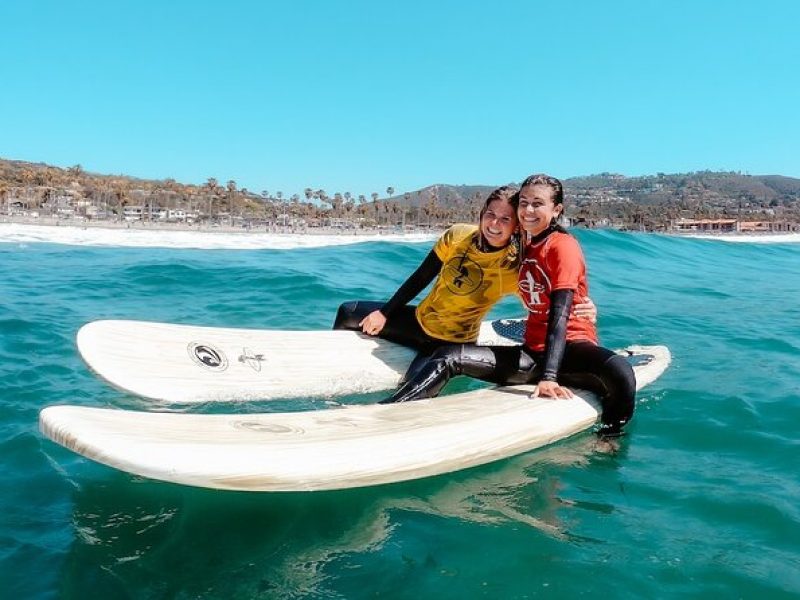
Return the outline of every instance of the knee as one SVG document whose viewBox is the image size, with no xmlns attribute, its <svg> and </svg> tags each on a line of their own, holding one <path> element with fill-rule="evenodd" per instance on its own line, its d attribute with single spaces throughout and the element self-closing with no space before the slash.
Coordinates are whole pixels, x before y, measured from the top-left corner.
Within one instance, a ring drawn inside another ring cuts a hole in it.
<svg viewBox="0 0 800 600">
<path fill-rule="evenodd" d="M 356 313 L 358 302 L 356 301 L 342 303 L 338 308 L 333 327 L 333 329 L 358 329 L 358 325 L 360 320 L 356 318 Z"/>
<path fill-rule="evenodd" d="M 460 345 L 449 345 L 447 346 L 442 346 L 433 351 L 430 356 L 430 361 L 437 364 L 438 368 L 446 368 L 451 376 L 461 374 L 462 360 L 462 350 Z"/>
<path fill-rule="evenodd" d="M 458 344 L 437 347 L 430 355 L 428 361 L 437 372 L 446 372 L 449 377 L 460 375 L 468 375 L 474 377 L 481 378 L 487 369 L 493 369 L 493 362 L 484 356 L 471 345 Z"/>
</svg>

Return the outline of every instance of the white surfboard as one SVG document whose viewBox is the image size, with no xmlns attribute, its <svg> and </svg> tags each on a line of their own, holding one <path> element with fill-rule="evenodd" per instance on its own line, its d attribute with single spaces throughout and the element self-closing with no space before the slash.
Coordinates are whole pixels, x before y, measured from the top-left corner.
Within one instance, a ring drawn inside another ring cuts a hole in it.
<svg viewBox="0 0 800 600">
<path fill-rule="evenodd" d="M 304 412 L 225 415 L 145 412 L 71 406 L 50 406 L 40 413 L 40 429 L 48 438 L 92 460 L 144 477 L 200 487 L 247 491 L 312 491 L 367 486 L 431 476 L 483 464 L 549 444 L 592 426 L 598 417 L 592 393 L 580 392 L 571 400 L 529 399 L 532 385 L 485 389 L 401 404 L 352 405 L 340 408 Z M 653 381 L 667 368 L 671 355 L 665 346 L 630 348 L 639 388 Z"/>
<path fill-rule="evenodd" d="M 214 328 L 138 321 L 104 320 L 85 324 L 77 333 L 77 346 L 82 357 L 92 370 L 117 388 L 142 397 L 176 403 L 332 396 L 379 391 L 395 388 L 415 354 L 409 348 L 351 331 L 297 331 Z M 520 342 L 524 325 L 522 320 L 497 320 L 482 324 L 479 344 L 512 345 Z"/>
</svg>

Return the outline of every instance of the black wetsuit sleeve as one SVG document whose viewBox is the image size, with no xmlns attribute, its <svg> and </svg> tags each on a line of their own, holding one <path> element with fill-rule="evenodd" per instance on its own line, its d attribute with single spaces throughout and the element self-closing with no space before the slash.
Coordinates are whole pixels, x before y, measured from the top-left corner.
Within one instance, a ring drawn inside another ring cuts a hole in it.
<svg viewBox="0 0 800 600">
<path fill-rule="evenodd" d="M 412 274 L 400 287 L 384 306 L 380 309 L 384 316 L 388 317 L 391 313 L 399 307 L 405 305 L 424 289 L 440 272 L 443 264 L 435 252 L 432 249 L 419 267 Z"/>
<path fill-rule="evenodd" d="M 573 301 L 574 291 L 569 289 L 560 289 L 551 293 L 545 347 L 545 353 L 541 381 L 556 381 L 566 347 L 566 341 L 567 325 Z"/>
</svg>

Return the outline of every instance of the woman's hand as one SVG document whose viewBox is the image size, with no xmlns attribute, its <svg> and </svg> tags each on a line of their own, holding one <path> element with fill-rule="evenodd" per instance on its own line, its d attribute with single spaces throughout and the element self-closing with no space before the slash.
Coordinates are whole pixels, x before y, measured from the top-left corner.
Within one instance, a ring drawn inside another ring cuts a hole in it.
<svg viewBox="0 0 800 600">
<path fill-rule="evenodd" d="M 587 297 L 583 303 L 574 304 L 574 313 L 577 318 L 589 320 L 592 323 L 596 323 L 597 319 L 597 308 L 591 299 Z"/>
<path fill-rule="evenodd" d="M 380 334 L 386 323 L 386 318 L 379 310 L 375 310 L 365 317 L 359 324 L 365 334 L 374 336 Z"/>
<path fill-rule="evenodd" d="M 534 391 L 530 396 L 531 398 L 544 397 L 549 397 L 567 399 L 571 398 L 574 396 L 570 389 L 560 386 L 556 381 L 540 381 L 537 385 Z"/>
</svg>

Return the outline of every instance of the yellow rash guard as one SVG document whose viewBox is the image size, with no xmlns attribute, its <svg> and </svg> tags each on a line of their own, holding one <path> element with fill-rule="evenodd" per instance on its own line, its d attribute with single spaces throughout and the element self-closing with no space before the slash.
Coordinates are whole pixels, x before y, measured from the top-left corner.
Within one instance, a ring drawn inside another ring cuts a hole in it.
<svg viewBox="0 0 800 600">
<path fill-rule="evenodd" d="M 416 316 L 423 330 L 432 337 L 452 342 L 463 343 L 473 342 L 477 339 L 481 322 L 488 311 L 502 296 L 517 292 L 518 268 L 516 264 L 517 251 L 514 245 L 492 252 L 481 252 L 478 248 L 479 234 L 477 225 L 455 224 L 448 229 L 437 242 L 433 250 L 442 262 L 443 266 L 430 292 L 416 309 Z"/>
</svg>

